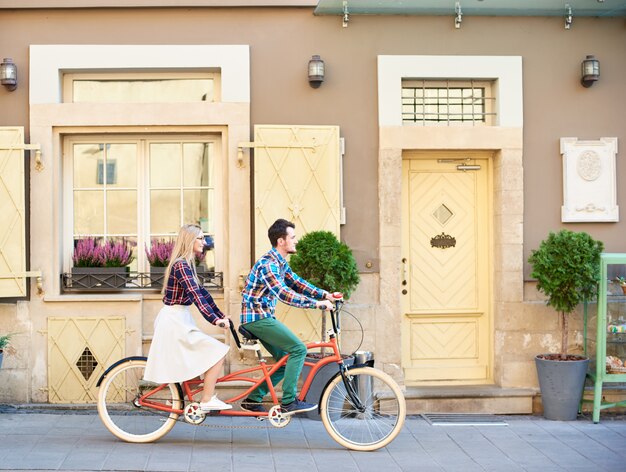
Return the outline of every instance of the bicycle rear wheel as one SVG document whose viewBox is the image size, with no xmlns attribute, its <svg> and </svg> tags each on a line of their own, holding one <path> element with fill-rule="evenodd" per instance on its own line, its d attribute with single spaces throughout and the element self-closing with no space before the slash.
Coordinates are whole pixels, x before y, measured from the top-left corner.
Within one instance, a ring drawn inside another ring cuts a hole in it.
<svg viewBox="0 0 626 472">
<path fill-rule="evenodd" d="M 128 360 L 115 367 L 109 372 L 100 385 L 98 397 L 98 412 L 101 419 L 107 429 L 118 438 L 128 442 L 141 443 L 156 441 L 165 435 L 173 428 L 179 415 L 175 413 L 162 412 L 148 407 L 141 407 L 138 402 L 139 398 L 154 389 L 159 388 L 159 384 L 144 381 L 143 377 L 146 364 L 146 360 Z M 167 408 L 182 409 L 183 402 L 178 385 L 173 383 L 161 386 L 162 388 L 149 396 L 149 401 Z"/>
<path fill-rule="evenodd" d="M 324 391 L 321 400 L 320 408 L 322 421 L 327 431 L 332 438 L 341 445 L 350 449 L 362 451 L 370 451 L 378 449 L 387 445 L 397 436 L 403 426 L 406 414 L 406 406 L 404 397 L 399 387 L 391 377 L 383 372 L 371 367 L 362 367 L 349 370 L 346 375 L 351 389 L 355 391 L 362 404 L 362 409 L 357 408 L 351 399 L 341 375 L 334 377 Z M 370 384 L 375 388 L 369 389 Z"/>
</svg>

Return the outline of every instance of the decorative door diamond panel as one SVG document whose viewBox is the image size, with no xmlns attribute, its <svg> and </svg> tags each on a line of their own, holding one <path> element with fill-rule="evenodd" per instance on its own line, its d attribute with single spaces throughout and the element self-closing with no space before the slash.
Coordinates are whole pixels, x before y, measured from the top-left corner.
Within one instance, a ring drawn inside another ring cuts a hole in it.
<svg viewBox="0 0 626 472">
<path fill-rule="evenodd" d="M 491 376 L 492 328 L 490 302 L 491 293 L 489 272 L 490 262 L 489 184 L 487 159 L 474 159 L 472 163 L 480 166 L 480 170 L 464 172 L 457 170 L 458 162 L 450 159 L 408 159 L 403 162 L 402 256 L 404 260 L 402 295 L 404 313 L 402 334 L 403 354 L 402 363 L 408 385 L 476 383 L 489 383 Z"/>
<path fill-rule="evenodd" d="M 0 227 L 0 275 L 23 274 L 26 270 L 25 204 L 24 153 L 24 134 L 23 127 L 0 127 L 0 215 L 2 215 L 2 223 Z M 0 298 L 11 297 L 26 297 L 26 278 L 17 276 L 12 278 L 0 278 Z"/>
<path fill-rule="evenodd" d="M 256 259 L 271 249 L 266 230 L 279 217 L 295 222 L 298 237 L 315 230 L 329 230 L 340 237 L 341 184 L 341 163 L 339 126 L 290 126 L 256 125 L 255 130 L 254 177 L 255 253 Z M 320 316 L 318 310 L 308 311 L 288 307 L 280 302 L 277 307 L 276 316 L 305 341 L 319 340 Z"/>
<path fill-rule="evenodd" d="M 84 317 L 70 318 L 49 317 L 48 322 L 48 378 L 50 403 L 95 403 L 97 399 L 96 383 L 106 368 L 114 362 L 125 356 L 125 317 L 97 318 Z"/>
</svg>

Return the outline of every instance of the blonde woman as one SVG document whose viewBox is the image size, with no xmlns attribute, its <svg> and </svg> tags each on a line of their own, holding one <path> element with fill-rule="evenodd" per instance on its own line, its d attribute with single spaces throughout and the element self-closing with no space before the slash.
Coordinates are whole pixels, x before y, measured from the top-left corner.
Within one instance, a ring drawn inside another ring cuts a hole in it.
<svg viewBox="0 0 626 472">
<path fill-rule="evenodd" d="M 210 323 L 224 329 L 229 329 L 230 320 L 221 312 L 208 292 L 198 281 L 195 266 L 195 255 L 202 253 L 204 246 L 204 234 L 198 225 L 185 225 L 180 229 L 164 278 L 167 282 L 164 287 L 163 307 L 158 314 L 154 324 L 154 334 L 148 357 L 144 380 L 160 383 L 177 383 L 192 379 L 200 375 L 204 375 L 204 384 L 199 407 L 204 411 L 232 409 L 232 405 L 222 402 L 214 393 L 216 381 L 221 371 L 228 346 L 201 331 L 196 325 L 190 311 L 190 304 L 195 304 L 204 318 Z"/>
</svg>

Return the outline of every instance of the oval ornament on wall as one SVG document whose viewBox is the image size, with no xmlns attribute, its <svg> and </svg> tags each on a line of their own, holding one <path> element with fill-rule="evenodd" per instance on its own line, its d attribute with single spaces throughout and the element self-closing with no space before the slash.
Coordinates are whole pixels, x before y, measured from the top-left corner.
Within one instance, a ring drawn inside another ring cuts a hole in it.
<svg viewBox="0 0 626 472">
<path fill-rule="evenodd" d="M 602 171 L 602 167 L 600 157 L 595 151 L 587 150 L 579 155 L 577 162 L 577 171 L 580 177 L 588 181 L 596 180 L 600 175 Z"/>
<path fill-rule="evenodd" d="M 453 237 L 442 232 L 440 235 L 435 236 L 430 240 L 431 246 L 442 249 L 446 249 L 451 247 L 455 247 L 456 243 L 456 239 Z"/>
</svg>

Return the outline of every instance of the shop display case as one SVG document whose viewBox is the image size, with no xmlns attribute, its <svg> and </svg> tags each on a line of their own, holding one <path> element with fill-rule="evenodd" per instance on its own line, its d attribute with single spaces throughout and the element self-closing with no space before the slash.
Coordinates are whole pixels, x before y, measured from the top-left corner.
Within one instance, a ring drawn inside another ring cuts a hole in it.
<svg viewBox="0 0 626 472">
<path fill-rule="evenodd" d="M 593 317 L 588 316 L 588 311 L 585 306 L 584 326 L 585 352 L 591 359 L 587 376 L 593 384 L 593 422 L 598 423 L 600 419 L 600 411 L 604 409 L 619 406 L 626 406 L 626 254 L 620 253 L 606 253 L 601 255 L 601 276 L 597 304 L 597 315 Z M 602 390 L 624 390 L 624 398 L 613 401 L 604 400 L 605 395 Z"/>
</svg>

